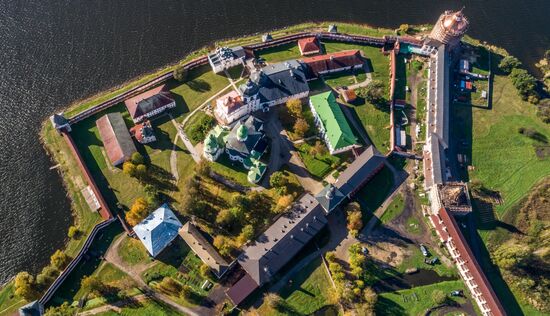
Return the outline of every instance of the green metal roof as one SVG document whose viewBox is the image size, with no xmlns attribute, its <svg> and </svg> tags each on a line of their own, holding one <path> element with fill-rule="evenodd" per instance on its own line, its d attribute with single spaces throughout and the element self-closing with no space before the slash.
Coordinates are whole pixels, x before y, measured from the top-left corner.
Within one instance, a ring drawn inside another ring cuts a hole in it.
<svg viewBox="0 0 550 316">
<path fill-rule="evenodd" d="M 334 95 L 331 91 L 326 92 L 310 97 L 310 101 L 319 117 L 326 131 L 326 135 L 334 150 L 352 145 L 357 144 L 357 141 Z"/>
<path fill-rule="evenodd" d="M 245 140 L 247 138 L 248 134 L 248 128 L 243 124 L 241 124 L 238 129 L 237 132 L 237 138 L 241 141 Z"/>
<path fill-rule="evenodd" d="M 211 133 L 209 133 L 205 141 L 205 148 L 207 152 L 212 153 L 216 151 L 219 147 L 216 137 Z"/>
<path fill-rule="evenodd" d="M 254 183 L 255 183 L 259 182 L 262 177 L 267 169 L 267 165 L 264 163 L 258 160 L 253 160 L 253 164 L 248 173 L 247 177 L 249 182 Z"/>
</svg>

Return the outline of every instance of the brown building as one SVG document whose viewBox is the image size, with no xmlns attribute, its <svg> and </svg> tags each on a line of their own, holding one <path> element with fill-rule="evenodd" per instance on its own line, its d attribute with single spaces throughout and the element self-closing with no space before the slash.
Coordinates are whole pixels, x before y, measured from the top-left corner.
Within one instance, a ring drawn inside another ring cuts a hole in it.
<svg viewBox="0 0 550 316">
<path fill-rule="evenodd" d="M 134 97 L 125 100 L 125 104 L 132 119 L 136 123 L 159 114 L 170 108 L 174 108 L 176 105 L 175 101 L 171 96 L 170 92 L 166 90 L 165 85 L 162 85 L 155 88 Z"/>
<path fill-rule="evenodd" d="M 298 40 L 298 45 L 300 52 L 302 56 L 306 56 L 320 53 L 320 48 L 319 43 L 316 37 L 308 37 Z"/>
<path fill-rule="evenodd" d="M 131 155 L 137 151 L 121 113 L 116 112 L 104 115 L 96 121 L 96 124 L 108 158 L 112 165 L 117 166 L 123 163 L 131 158 Z"/>
<path fill-rule="evenodd" d="M 320 75 L 336 72 L 347 70 L 355 69 L 363 67 L 364 61 L 359 50 L 348 50 L 331 54 L 321 55 L 303 59 L 303 62 L 308 66 L 312 76 L 317 77 Z"/>
</svg>

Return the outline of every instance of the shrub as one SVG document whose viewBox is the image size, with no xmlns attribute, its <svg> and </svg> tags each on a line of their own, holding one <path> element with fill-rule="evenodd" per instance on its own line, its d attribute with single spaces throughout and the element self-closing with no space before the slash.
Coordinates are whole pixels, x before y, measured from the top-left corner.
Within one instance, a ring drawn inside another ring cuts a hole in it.
<svg viewBox="0 0 550 316">
<path fill-rule="evenodd" d="M 505 56 L 501 61 L 498 66 L 502 71 L 506 73 L 510 73 L 512 70 L 521 66 L 521 63 L 516 57 L 512 56 Z"/>
<path fill-rule="evenodd" d="M 31 300 L 37 297 L 38 294 L 35 288 L 35 282 L 33 276 L 27 272 L 23 271 L 16 275 L 14 284 L 15 288 L 15 294 L 18 296 L 30 301 Z"/>
<path fill-rule="evenodd" d="M 70 226 L 68 232 L 68 237 L 72 239 L 72 238 L 77 239 L 79 238 L 80 234 L 80 233 L 79 229 L 75 226 Z"/>
<path fill-rule="evenodd" d="M 143 156 L 138 152 L 134 152 L 131 157 L 131 162 L 136 165 L 145 164 L 145 160 Z"/>
<path fill-rule="evenodd" d="M 71 259 L 70 257 L 60 250 L 56 250 L 50 259 L 50 264 L 56 269 L 61 271 L 62 270 L 67 266 Z"/>
<path fill-rule="evenodd" d="M 181 82 L 185 82 L 187 80 L 189 71 L 185 68 L 181 66 L 175 69 L 173 73 L 174 79 L 175 79 Z"/>
</svg>

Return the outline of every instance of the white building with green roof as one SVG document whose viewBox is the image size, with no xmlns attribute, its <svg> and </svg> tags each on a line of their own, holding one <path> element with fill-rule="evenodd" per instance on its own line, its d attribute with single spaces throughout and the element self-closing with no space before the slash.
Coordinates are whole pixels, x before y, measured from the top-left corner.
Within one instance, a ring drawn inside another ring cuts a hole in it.
<svg viewBox="0 0 550 316">
<path fill-rule="evenodd" d="M 350 150 L 361 146 L 358 142 L 341 109 L 333 93 L 330 91 L 310 97 L 309 104 L 315 120 L 315 122 L 320 134 L 328 148 L 331 154 L 336 154 Z"/>
<path fill-rule="evenodd" d="M 206 159 L 210 161 L 216 161 L 219 157 L 224 151 L 225 145 L 229 131 L 218 125 L 208 133 L 204 141 L 203 154 Z"/>
</svg>

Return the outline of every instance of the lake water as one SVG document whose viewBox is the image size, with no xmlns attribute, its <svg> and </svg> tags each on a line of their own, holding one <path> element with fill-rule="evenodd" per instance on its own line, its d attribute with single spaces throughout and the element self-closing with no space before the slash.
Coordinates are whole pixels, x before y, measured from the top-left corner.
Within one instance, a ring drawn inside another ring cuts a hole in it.
<svg viewBox="0 0 550 316">
<path fill-rule="evenodd" d="M 550 10 L 550 1 L 514 1 L 506 0 L 466 1 L 462 4 L 455 1 L 401 0 L 318 0 L 289 0 L 267 1 L 232 0 L 48 0 L 1 0 L 0 5 L 0 283 L 22 269 L 35 272 L 48 261 L 52 252 L 63 246 L 71 218 L 70 205 L 56 171 L 48 170 L 52 164 L 38 140 L 39 125 L 50 115 L 71 103 L 182 58 L 189 52 L 218 39 L 265 31 L 307 21 L 333 20 L 355 22 L 391 28 L 396 28 L 402 23 L 417 24 L 434 22 L 443 10 L 466 6 L 465 12 L 471 22 L 470 35 L 505 48 L 531 67 L 550 46 L 550 28 L 547 21 Z"/>
</svg>

